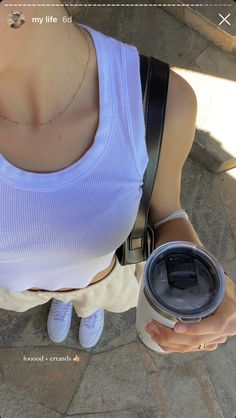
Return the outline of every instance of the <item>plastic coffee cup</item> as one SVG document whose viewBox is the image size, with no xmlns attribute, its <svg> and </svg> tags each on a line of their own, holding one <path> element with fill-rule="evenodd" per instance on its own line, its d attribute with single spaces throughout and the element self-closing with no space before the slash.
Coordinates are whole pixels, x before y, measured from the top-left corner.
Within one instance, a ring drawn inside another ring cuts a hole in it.
<svg viewBox="0 0 236 418">
<path fill-rule="evenodd" d="M 226 283 L 224 270 L 213 254 L 203 247 L 193 243 L 185 241 L 172 241 L 160 246 L 153 251 L 146 261 L 144 268 L 143 276 L 140 284 L 136 316 L 136 330 L 141 340 L 146 346 L 155 351 L 164 354 L 168 354 L 155 342 L 151 338 L 144 328 L 147 324 L 154 320 L 167 327 L 174 328 L 176 322 L 180 321 L 184 323 L 195 323 L 208 316 L 213 314 L 222 301 L 226 290 Z"/>
</svg>

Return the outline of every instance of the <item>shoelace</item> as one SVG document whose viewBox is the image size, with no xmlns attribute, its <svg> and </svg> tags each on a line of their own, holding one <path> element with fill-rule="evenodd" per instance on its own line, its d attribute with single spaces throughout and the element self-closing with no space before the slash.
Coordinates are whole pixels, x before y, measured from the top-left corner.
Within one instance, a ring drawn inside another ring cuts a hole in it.
<svg viewBox="0 0 236 418">
<path fill-rule="evenodd" d="M 56 299 L 53 302 L 53 315 L 54 319 L 59 320 L 65 320 L 65 318 L 66 314 L 70 311 L 71 307 L 71 301 L 67 302 L 68 303 L 63 303 L 60 301 Z"/>
<path fill-rule="evenodd" d="M 93 328 L 96 321 L 99 317 L 100 316 L 102 315 L 102 311 L 104 311 L 102 309 L 98 309 L 98 310 L 94 312 L 94 313 L 89 316 L 85 318 L 83 318 L 84 320 L 84 325 L 89 328 Z"/>
</svg>

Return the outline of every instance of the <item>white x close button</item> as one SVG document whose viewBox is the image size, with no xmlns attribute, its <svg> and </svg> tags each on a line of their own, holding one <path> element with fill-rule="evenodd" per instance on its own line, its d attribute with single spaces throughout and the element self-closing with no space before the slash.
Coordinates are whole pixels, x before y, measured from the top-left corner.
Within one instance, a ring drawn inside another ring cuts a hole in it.
<svg viewBox="0 0 236 418">
<path fill-rule="evenodd" d="M 219 22 L 219 26 L 223 24 L 224 22 L 227 23 L 230 27 L 231 25 L 231 23 L 227 20 L 231 15 L 232 14 L 228 14 L 226 17 L 222 16 L 219 12 L 219 15 L 222 19 L 220 23 Z"/>
</svg>

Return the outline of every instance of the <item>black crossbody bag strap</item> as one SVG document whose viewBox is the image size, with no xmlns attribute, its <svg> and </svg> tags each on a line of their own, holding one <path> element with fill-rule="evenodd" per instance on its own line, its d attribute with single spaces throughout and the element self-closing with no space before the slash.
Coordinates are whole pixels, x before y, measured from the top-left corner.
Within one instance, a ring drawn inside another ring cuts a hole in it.
<svg viewBox="0 0 236 418">
<path fill-rule="evenodd" d="M 150 254 L 154 249 L 154 231 L 151 224 L 148 221 L 148 213 L 153 189 L 157 171 L 161 148 L 164 125 L 167 95 L 168 91 L 169 73 L 169 65 L 153 57 L 149 57 L 139 54 L 140 58 L 140 70 L 142 89 L 144 115 L 146 130 L 146 141 L 149 160 L 144 176 L 143 183 L 143 193 L 141 198 L 138 213 L 133 228 L 125 242 L 117 249 L 116 253 L 121 265 L 132 264 L 145 261 Z"/>
</svg>

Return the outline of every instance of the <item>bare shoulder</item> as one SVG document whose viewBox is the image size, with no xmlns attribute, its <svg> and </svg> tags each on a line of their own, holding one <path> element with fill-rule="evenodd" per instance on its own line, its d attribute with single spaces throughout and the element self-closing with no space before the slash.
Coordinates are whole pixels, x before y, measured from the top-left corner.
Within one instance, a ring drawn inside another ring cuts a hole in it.
<svg viewBox="0 0 236 418">
<path fill-rule="evenodd" d="M 196 125 L 197 105 L 197 99 L 194 91 L 188 82 L 182 77 L 171 69 L 170 70 L 168 93 L 167 98 L 165 119 L 161 150 L 157 174 L 152 195 L 150 210 L 150 218 L 154 221 L 160 220 L 181 207 L 180 200 L 181 178 L 181 174 L 183 166 L 191 149 L 193 143 Z"/>
<path fill-rule="evenodd" d="M 180 100 L 183 104 L 186 100 L 192 100 L 192 104 L 196 106 L 197 102 L 196 101 L 196 96 L 194 91 L 190 84 L 187 81 L 187 80 L 182 77 L 176 72 L 175 72 L 173 68 L 170 68 L 168 94 L 169 92 L 169 98 L 168 96 L 169 103 L 175 103 L 177 98 L 177 102 L 182 98 L 178 95 L 181 95 L 184 100 Z M 182 96 L 183 93 L 184 96 Z"/>
</svg>

